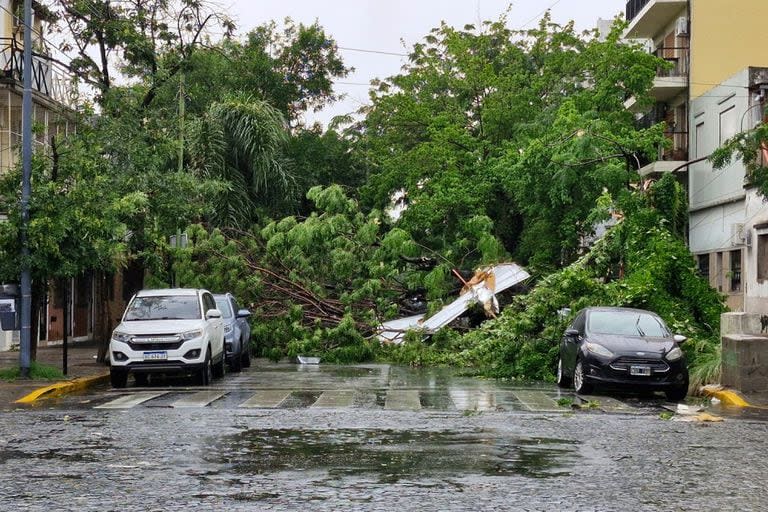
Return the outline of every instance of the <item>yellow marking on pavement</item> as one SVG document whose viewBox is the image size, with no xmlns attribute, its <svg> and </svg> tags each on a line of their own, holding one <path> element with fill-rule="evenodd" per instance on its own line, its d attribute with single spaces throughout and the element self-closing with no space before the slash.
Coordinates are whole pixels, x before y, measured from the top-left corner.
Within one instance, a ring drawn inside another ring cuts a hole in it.
<svg viewBox="0 0 768 512">
<path fill-rule="evenodd" d="M 262 390 L 256 392 L 252 397 L 238 406 L 241 408 L 275 408 L 283 401 L 290 396 L 291 391 L 281 390 Z"/>
<path fill-rule="evenodd" d="M 128 409 L 150 400 L 166 394 L 164 390 L 163 392 L 143 392 L 122 396 L 116 399 L 101 405 L 95 407 L 95 409 Z"/>
<path fill-rule="evenodd" d="M 109 374 L 101 374 L 92 376 L 58 382 L 37 389 L 23 397 L 15 401 L 15 403 L 33 403 L 41 399 L 59 396 L 69 393 L 83 390 L 101 382 L 106 382 L 109 378 Z"/>
<path fill-rule="evenodd" d="M 322 408 L 342 408 L 351 406 L 353 403 L 355 392 L 352 390 L 332 390 L 323 392 L 311 407 Z"/>
<path fill-rule="evenodd" d="M 171 404 L 171 407 L 178 408 L 195 408 L 204 407 L 225 395 L 225 392 L 213 391 L 201 391 L 190 395 L 186 396 L 178 400 Z"/>
<path fill-rule="evenodd" d="M 421 409 L 421 405 L 418 390 L 396 390 L 390 389 L 387 393 L 384 408 L 388 410 L 417 410 Z"/>
</svg>

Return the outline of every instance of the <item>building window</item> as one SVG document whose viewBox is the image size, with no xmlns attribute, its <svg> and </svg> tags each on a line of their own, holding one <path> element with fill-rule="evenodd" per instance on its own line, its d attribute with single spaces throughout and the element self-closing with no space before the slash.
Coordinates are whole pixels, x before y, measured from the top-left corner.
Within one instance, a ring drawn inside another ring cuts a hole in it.
<svg viewBox="0 0 768 512">
<path fill-rule="evenodd" d="M 698 257 L 698 271 L 700 276 L 709 282 L 709 254 L 699 254 Z"/>
<path fill-rule="evenodd" d="M 762 233 L 757 235 L 757 279 L 760 281 L 768 280 L 768 233 Z"/>
<path fill-rule="evenodd" d="M 736 135 L 738 127 L 737 124 L 738 120 L 736 114 L 736 110 L 734 106 L 732 106 L 720 113 L 719 128 L 720 134 L 719 143 L 721 145 L 727 140 Z"/>
<path fill-rule="evenodd" d="M 733 292 L 737 292 L 741 291 L 741 250 L 730 251 L 730 290 Z"/>
<path fill-rule="evenodd" d="M 723 259 L 723 252 L 716 252 L 716 272 L 717 290 L 721 293 L 723 290 L 723 276 L 724 272 Z"/>
</svg>

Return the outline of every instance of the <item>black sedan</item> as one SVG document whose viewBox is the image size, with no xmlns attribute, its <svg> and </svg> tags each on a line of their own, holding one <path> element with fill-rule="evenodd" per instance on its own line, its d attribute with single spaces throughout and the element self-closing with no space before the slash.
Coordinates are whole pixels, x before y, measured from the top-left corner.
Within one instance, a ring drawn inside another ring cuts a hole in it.
<svg viewBox="0 0 768 512">
<path fill-rule="evenodd" d="M 557 373 L 557 384 L 562 387 L 568 387 L 572 382 L 576 393 L 589 394 L 595 386 L 622 388 L 633 391 L 664 391 L 668 399 L 675 401 L 683 400 L 687 394 L 689 378 L 684 354 L 678 345 L 686 340 L 684 336 L 672 334 L 662 319 L 654 313 L 638 309 L 611 307 L 591 307 L 580 311 L 566 330 L 561 341 Z"/>
</svg>

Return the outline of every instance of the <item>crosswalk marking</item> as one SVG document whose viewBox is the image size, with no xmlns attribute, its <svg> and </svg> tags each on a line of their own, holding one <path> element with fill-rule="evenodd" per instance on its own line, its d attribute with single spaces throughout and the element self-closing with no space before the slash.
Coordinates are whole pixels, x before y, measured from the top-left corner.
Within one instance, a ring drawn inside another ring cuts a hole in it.
<svg viewBox="0 0 768 512">
<path fill-rule="evenodd" d="M 418 390 L 396 390 L 390 389 L 387 393 L 384 408 L 388 410 L 416 410 L 421 409 L 421 404 Z"/>
<path fill-rule="evenodd" d="M 512 393 L 518 401 L 524 405 L 528 410 L 540 412 L 554 412 L 563 410 L 553 399 L 544 392 L 531 390 L 518 390 L 512 392 Z"/>
<path fill-rule="evenodd" d="M 98 409 L 128 409 L 145 402 L 166 394 L 164 390 L 163 392 L 143 392 L 122 396 L 116 399 L 101 405 L 94 407 Z"/>
<path fill-rule="evenodd" d="M 526 411 L 552 413 L 569 411 L 571 407 L 562 407 L 557 402 L 557 397 L 563 397 L 563 393 L 536 389 L 500 389 L 484 387 L 468 388 L 448 387 L 440 389 L 420 389 L 380 388 L 376 390 L 354 389 L 329 389 L 322 391 L 309 391 L 301 389 L 272 389 L 250 390 L 250 395 L 241 390 L 222 389 L 174 390 L 168 388 L 113 395 L 111 400 L 93 408 L 98 409 L 127 409 L 138 407 L 206 408 L 218 400 L 222 400 L 221 406 L 247 408 L 312 408 L 316 409 L 379 408 L 395 411 L 416 411 L 426 409 L 469 411 Z M 608 396 L 575 395 L 568 393 L 567 397 L 583 410 L 593 409 L 610 413 L 638 415 L 653 413 L 654 403 L 636 405 Z"/>
<path fill-rule="evenodd" d="M 354 391 L 350 390 L 332 390 L 323 392 L 311 407 L 322 408 L 339 408 L 348 407 L 353 404 L 354 396 Z"/>
<path fill-rule="evenodd" d="M 594 403 L 597 409 L 607 412 L 612 412 L 626 414 L 643 414 L 643 411 L 630 406 L 619 400 L 606 396 L 577 395 L 582 401 Z"/>
<path fill-rule="evenodd" d="M 471 389 L 449 389 L 448 393 L 456 409 L 462 411 L 488 411 L 496 409 L 496 402 L 494 394 L 483 390 Z"/>
<path fill-rule="evenodd" d="M 195 408 L 204 407 L 225 395 L 225 392 L 213 391 L 202 391 L 186 396 L 172 403 L 170 407 L 179 408 Z"/>
<path fill-rule="evenodd" d="M 259 390 L 252 397 L 238 406 L 241 408 L 276 408 L 280 403 L 291 395 L 291 391 L 281 390 Z"/>
</svg>

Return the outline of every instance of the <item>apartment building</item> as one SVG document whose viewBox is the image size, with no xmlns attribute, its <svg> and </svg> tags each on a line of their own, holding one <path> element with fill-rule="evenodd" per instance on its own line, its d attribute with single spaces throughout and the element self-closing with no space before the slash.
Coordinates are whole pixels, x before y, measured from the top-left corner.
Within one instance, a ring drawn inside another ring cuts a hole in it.
<svg viewBox="0 0 768 512">
<path fill-rule="evenodd" d="M 76 99 L 75 82 L 65 68 L 55 62 L 53 45 L 46 41 L 43 29 L 45 22 L 38 12 L 34 12 L 32 27 L 33 60 L 31 69 L 34 143 L 34 152 L 49 151 L 54 137 L 60 140 L 73 130 L 72 115 Z M 20 164 L 20 148 L 22 140 L 23 52 L 24 29 L 22 0 L 0 0 L 0 174 Z M 69 335 L 76 338 L 88 338 L 94 329 L 93 280 L 92 276 L 83 276 L 72 281 L 69 286 Z M 40 337 L 43 343 L 63 339 L 63 294 L 52 285 L 45 313 L 38 317 Z M 18 342 L 18 331 L 0 331 L 0 350 L 6 350 Z"/>
<path fill-rule="evenodd" d="M 669 64 L 658 71 L 652 90 L 656 103 L 650 111 L 640 111 L 633 97 L 627 100 L 626 107 L 636 109 L 641 126 L 665 121 L 668 145 L 660 149 L 656 159 L 640 169 L 641 176 L 656 176 L 665 172 L 675 172 L 687 187 L 689 196 L 689 247 L 696 256 L 701 273 L 707 277 L 713 287 L 726 294 L 730 308 L 735 311 L 760 312 L 768 307 L 768 207 L 750 184 L 743 164 L 735 162 L 723 169 L 715 170 L 705 158 L 725 140 L 762 122 L 768 88 L 768 32 L 764 27 L 768 14 L 768 2 L 760 0 L 630 0 L 626 4 L 627 38 L 644 40 L 650 50 Z"/>
</svg>

